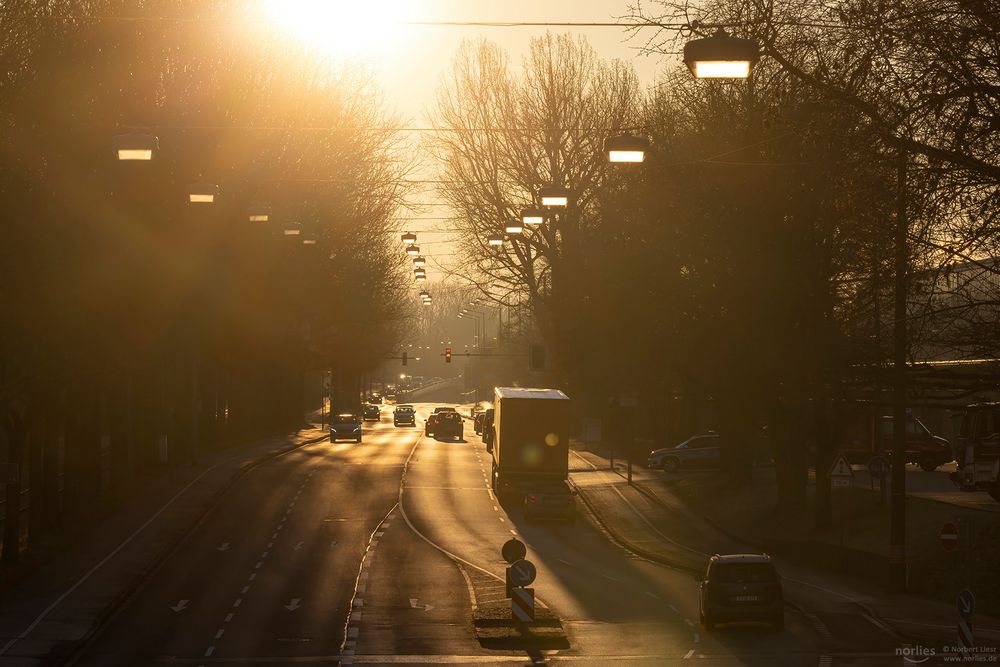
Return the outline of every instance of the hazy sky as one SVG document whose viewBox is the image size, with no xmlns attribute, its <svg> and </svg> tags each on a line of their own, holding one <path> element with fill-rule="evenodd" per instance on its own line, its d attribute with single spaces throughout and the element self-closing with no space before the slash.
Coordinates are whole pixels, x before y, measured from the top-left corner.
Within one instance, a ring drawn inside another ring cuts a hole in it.
<svg viewBox="0 0 1000 667">
<path fill-rule="evenodd" d="M 463 40 L 486 37 L 509 50 L 513 66 L 517 68 L 531 38 L 550 32 L 570 32 L 585 35 L 601 57 L 625 59 L 633 64 L 644 87 L 653 84 L 657 73 L 665 64 L 662 59 L 641 55 L 636 48 L 640 43 L 638 39 L 630 41 L 625 30 L 612 27 L 469 27 L 393 25 L 392 17 L 406 21 L 583 22 L 615 22 L 627 12 L 627 0 L 506 0 L 502 2 L 475 0 L 261 0 L 270 5 L 274 20 L 333 55 L 360 58 L 371 65 L 385 94 L 386 102 L 402 116 L 407 126 L 423 127 L 427 125 L 425 113 L 433 104 L 442 75 L 448 70 L 452 57 Z M 451 250 L 444 234 L 419 234 L 443 223 L 430 219 L 407 223 L 407 227 L 418 234 L 418 243 L 429 258 L 428 272 L 431 282 L 441 276 L 436 263 L 452 264 L 447 254 Z M 434 194 L 429 191 L 413 195 L 421 203 L 433 204 Z M 418 216 L 432 218 L 448 213 L 440 208 L 429 208 Z M 423 173 L 417 177 L 432 177 L 433 173 Z M 386 21 L 380 24 L 377 17 L 385 17 Z"/>
</svg>

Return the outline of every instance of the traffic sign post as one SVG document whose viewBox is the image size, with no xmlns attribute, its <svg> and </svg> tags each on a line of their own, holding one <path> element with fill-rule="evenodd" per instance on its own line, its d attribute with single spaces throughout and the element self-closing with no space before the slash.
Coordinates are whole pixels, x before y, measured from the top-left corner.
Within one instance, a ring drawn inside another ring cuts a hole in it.
<svg viewBox="0 0 1000 667">
<path fill-rule="evenodd" d="M 505 561 L 509 564 L 511 564 L 526 557 L 526 547 L 524 543 L 514 538 L 513 538 L 504 543 L 501 549 L 501 554 Z"/>
<path fill-rule="evenodd" d="M 840 540 L 842 546 L 844 542 L 844 533 L 846 521 L 843 492 L 850 486 L 854 473 L 848 461 L 843 455 L 839 455 L 832 465 L 829 472 L 832 488 L 841 490 L 841 492 L 835 494 L 836 499 L 839 506 Z"/>
<path fill-rule="evenodd" d="M 510 582 L 516 587 L 521 587 L 530 585 L 535 579 L 537 573 L 534 565 L 529 561 L 523 559 L 513 562 L 508 569 Z"/>
<path fill-rule="evenodd" d="M 957 600 L 958 611 L 961 618 L 968 619 L 974 614 L 976 606 L 976 600 L 974 595 L 970 589 L 964 589 L 959 594 Z"/>
<path fill-rule="evenodd" d="M 529 588 L 519 587 L 513 589 L 511 608 L 513 619 L 519 622 L 529 622 L 535 619 L 534 598 L 534 588 Z"/>
</svg>

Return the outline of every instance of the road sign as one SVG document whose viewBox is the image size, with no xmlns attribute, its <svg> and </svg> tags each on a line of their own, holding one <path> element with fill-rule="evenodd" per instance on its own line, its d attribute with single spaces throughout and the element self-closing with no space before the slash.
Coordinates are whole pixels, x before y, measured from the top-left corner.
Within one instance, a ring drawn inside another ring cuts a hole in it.
<svg viewBox="0 0 1000 667">
<path fill-rule="evenodd" d="M 867 466 L 869 474 L 873 479 L 881 480 L 886 478 L 890 472 L 890 463 L 884 456 L 875 456 L 869 461 Z"/>
<path fill-rule="evenodd" d="M 963 619 L 958 622 L 958 644 L 963 649 L 973 649 L 975 643 L 971 623 L 968 621 Z"/>
<path fill-rule="evenodd" d="M 840 478 L 831 478 L 833 488 L 848 488 L 851 483 L 850 479 Z"/>
<path fill-rule="evenodd" d="M 516 620 L 522 622 L 528 622 L 534 620 L 535 616 L 534 607 L 534 588 L 519 588 L 512 589 L 513 594 L 511 600 L 512 617 Z"/>
<path fill-rule="evenodd" d="M 958 596 L 957 603 L 959 615 L 964 619 L 968 619 L 974 614 L 976 606 L 976 600 L 974 594 L 968 589 L 963 589 Z"/>
<path fill-rule="evenodd" d="M 507 563 L 510 564 L 522 559 L 526 556 L 526 549 L 525 544 L 515 538 L 512 538 L 503 544 L 501 551 L 502 556 Z"/>
<path fill-rule="evenodd" d="M 951 551 L 956 548 L 959 538 L 959 532 L 957 527 L 951 522 L 946 522 L 942 528 L 940 534 L 940 540 L 944 549 L 947 551 Z"/>
<path fill-rule="evenodd" d="M 845 457 L 841 454 L 833 463 L 829 472 L 831 478 L 849 479 L 853 478 L 854 473 L 849 463 Z"/>
<path fill-rule="evenodd" d="M 535 579 L 536 575 L 536 567 L 529 561 L 522 559 L 512 563 L 509 569 L 509 575 L 510 581 L 514 586 L 518 587 L 530 585 Z"/>
</svg>

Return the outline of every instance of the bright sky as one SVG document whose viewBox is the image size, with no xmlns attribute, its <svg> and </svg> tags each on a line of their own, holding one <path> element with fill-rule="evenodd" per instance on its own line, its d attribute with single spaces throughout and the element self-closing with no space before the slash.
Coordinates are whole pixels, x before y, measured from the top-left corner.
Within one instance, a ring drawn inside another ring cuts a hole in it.
<svg viewBox="0 0 1000 667">
<path fill-rule="evenodd" d="M 643 85 L 651 85 L 664 64 L 660 59 L 641 55 L 636 48 L 640 40 L 628 41 L 625 30 L 607 27 L 466 27 L 394 25 L 393 19 L 407 21 L 575 22 L 614 22 L 627 12 L 627 0 L 424 0 L 261 0 L 278 25 L 337 57 L 348 56 L 364 60 L 374 68 L 388 104 L 397 110 L 409 126 L 426 126 L 425 113 L 433 104 L 442 74 L 448 70 L 452 57 L 463 40 L 486 37 L 508 50 L 513 66 L 518 66 L 531 38 L 547 31 L 584 34 L 602 58 L 622 58 L 633 64 Z M 434 256 L 439 254 L 441 264 L 451 264 L 443 255 L 451 249 L 442 234 L 419 234 L 442 224 L 437 221 L 425 220 L 408 225 L 418 236 L 418 244 L 430 260 L 427 266 L 430 283 L 440 276 Z M 437 207 L 418 214 L 429 218 L 448 213 Z M 416 195 L 420 202 L 433 202 L 431 193 Z"/>
</svg>

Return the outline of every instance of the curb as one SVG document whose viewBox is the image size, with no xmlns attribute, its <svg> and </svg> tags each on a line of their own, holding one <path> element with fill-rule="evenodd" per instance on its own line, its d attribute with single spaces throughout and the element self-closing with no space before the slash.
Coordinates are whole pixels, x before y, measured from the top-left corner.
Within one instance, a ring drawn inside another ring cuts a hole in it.
<svg viewBox="0 0 1000 667">
<path fill-rule="evenodd" d="M 600 526 L 612 539 L 616 543 L 624 549 L 641 558 L 681 571 L 697 575 L 702 571 L 636 546 L 624 537 L 605 520 L 595 508 L 593 503 L 587 498 L 586 493 L 575 484 L 571 482 L 570 483 L 577 492 L 577 497 L 581 499 L 589 512 Z"/>
<path fill-rule="evenodd" d="M 198 513 L 194 521 L 182 530 L 180 534 L 172 543 L 165 546 L 160 554 L 156 555 L 143 571 L 136 575 L 133 579 L 106 608 L 101 611 L 84 636 L 72 643 L 66 648 L 65 655 L 43 656 L 42 661 L 54 660 L 53 665 L 74 665 L 82 658 L 85 650 L 90 647 L 103 630 L 142 589 L 151 578 L 162 566 L 186 541 L 197 527 L 202 523 L 234 485 L 248 473 L 264 463 L 306 446 L 318 443 L 328 438 L 328 434 L 273 451 L 240 465 L 212 495 L 210 500 Z"/>
</svg>

